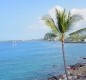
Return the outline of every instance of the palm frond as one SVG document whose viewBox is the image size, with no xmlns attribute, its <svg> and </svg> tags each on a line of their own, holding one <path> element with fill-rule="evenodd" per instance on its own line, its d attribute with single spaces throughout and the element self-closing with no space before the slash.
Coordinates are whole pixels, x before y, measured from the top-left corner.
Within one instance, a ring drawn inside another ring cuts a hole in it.
<svg viewBox="0 0 86 80">
<path fill-rule="evenodd" d="M 71 15 L 69 19 L 69 21 L 70 25 L 71 25 L 77 22 L 82 19 L 83 19 L 81 15 L 77 14 L 73 14 L 75 15 Z"/>
<path fill-rule="evenodd" d="M 44 20 L 45 24 L 49 27 L 51 28 L 54 33 L 59 33 L 59 31 L 55 24 L 54 20 L 53 20 L 49 15 L 45 16 L 41 19 Z"/>
<path fill-rule="evenodd" d="M 68 13 L 65 9 L 61 11 L 55 8 L 56 13 L 55 18 L 56 16 L 56 20 L 52 18 L 51 16 L 47 15 L 43 17 L 42 18 L 42 19 L 48 27 L 50 27 L 55 34 L 58 34 L 58 37 L 60 34 L 60 37 L 62 33 L 63 34 L 65 35 L 67 31 L 69 31 L 71 29 L 71 25 L 82 19 L 81 15 L 76 14 L 72 15 L 69 10 L 69 12 Z M 56 24 L 55 22 L 56 21 Z"/>
<path fill-rule="evenodd" d="M 64 11 L 66 10 L 65 9 L 62 11 L 60 11 L 56 9 L 55 8 L 56 12 L 56 17 L 58 26 L 58 30 L 59 29 L 61 33 L 64 33 L 68 31 L 72 25 L 73 24 L 82 19 L 81 15 L 75 14 L 76 15 L 71 15 L 69 10 L 69 12 Z"/>
<path fill-rule="evenodd" d="M 64 33 L 63 22 L 64 22 L 64 18 L 63 18 L 65 14 L 65 10 L 62 12 L 58 11 L 60 10 L 55 9 L 56 11 L 56 16 L 58 27 L 58 28 L 61 33 Z"/>
</svg>

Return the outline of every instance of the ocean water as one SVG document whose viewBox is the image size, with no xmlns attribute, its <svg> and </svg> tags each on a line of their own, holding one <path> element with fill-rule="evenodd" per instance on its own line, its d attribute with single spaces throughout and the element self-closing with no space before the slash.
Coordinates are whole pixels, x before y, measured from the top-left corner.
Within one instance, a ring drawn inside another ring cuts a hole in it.
<svg viewBox="0 0 86 80">
<path fill-rule="evenodd" d="M 63 63 L 61 47 L 61 43 L 60 42 L 56 42 L 40 41 L 29 41 L 27 42 L 16 42 L 16 44 L 13 44 L 13 42 L 4 42 L 0 43 L 0 80 L 47 80 L 48 77 L 64 72 Z M 65 43 L 65 51 L 67 63 L 67 65 L 74 64 L 80 60 L 80 57 L 86 57 L 86 44 L 80 43 Z"/>
</svg>

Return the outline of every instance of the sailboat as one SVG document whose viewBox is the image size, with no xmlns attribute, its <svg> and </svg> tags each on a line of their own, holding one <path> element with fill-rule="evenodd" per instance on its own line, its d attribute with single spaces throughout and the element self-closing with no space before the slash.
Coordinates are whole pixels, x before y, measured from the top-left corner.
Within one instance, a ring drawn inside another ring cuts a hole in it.
<svg viewBox="0 0 86 80">
<path fill-rule="evenodd" d="M 16 42 L 16 40 L 13 40 L 13 47 L 17 45 Z"/>
</svg>

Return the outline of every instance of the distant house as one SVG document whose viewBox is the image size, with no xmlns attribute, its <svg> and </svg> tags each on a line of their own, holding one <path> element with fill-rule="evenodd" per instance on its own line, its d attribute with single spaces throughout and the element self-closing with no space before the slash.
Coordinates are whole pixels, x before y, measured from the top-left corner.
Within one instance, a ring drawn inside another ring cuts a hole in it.
<svg viewBox="0 0 86 80">
<path fill-rule="evenodd" d="M 84 42 L 86 42 L 86 38 L 85 37 Z"/>
</svg>

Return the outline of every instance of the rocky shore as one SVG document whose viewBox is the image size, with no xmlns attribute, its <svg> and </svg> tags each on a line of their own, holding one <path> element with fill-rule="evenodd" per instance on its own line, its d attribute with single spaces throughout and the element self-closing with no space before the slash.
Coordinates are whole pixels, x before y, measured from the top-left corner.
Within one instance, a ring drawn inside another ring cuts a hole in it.
<svg viewBox="0 0 86 80">
<path fill-rule="evenodd" d="M 84 63 L 76 63 L 78 64 L 71 65 L 67 67 L 68 77 L 69 80 L 86 80 L 86 63 L 82 64 Z M 47 79 L 48 80 L 67 80 L 66 75 L 64 73 L 56 76 L 53 76 Z"/>
</svg>

